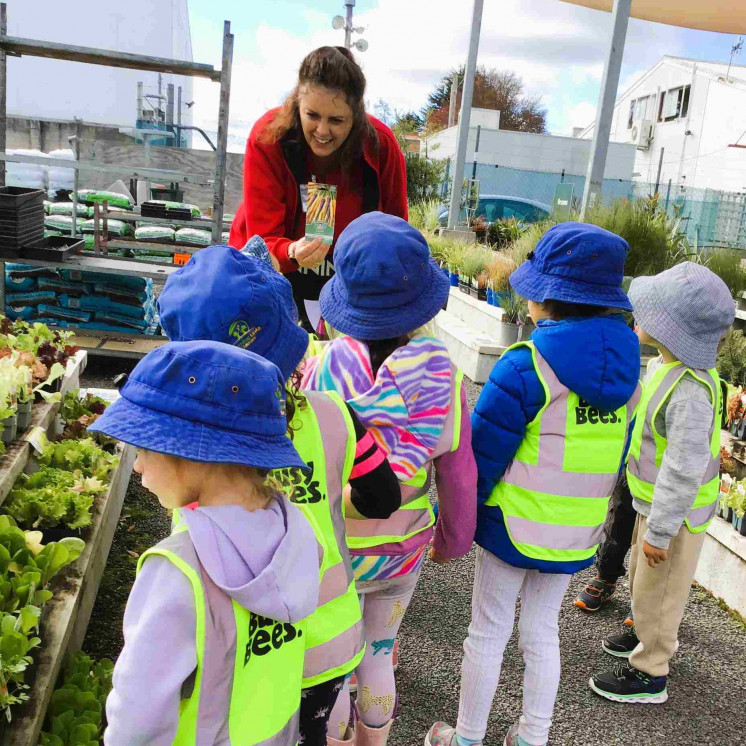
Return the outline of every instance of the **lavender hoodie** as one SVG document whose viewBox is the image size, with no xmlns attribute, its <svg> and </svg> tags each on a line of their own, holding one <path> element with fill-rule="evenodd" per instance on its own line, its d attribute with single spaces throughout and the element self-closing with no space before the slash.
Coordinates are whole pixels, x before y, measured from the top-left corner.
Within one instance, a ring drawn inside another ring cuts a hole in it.
<svg viewBox="0 0 746 746">
<path fill-rule="evenodd" d="M 182 685 L 196 669 L 195 630 L 195 606 L 192 588 L 186 576 L 167 559 L 156 554 L 145 561 L 130 594 L 124 617 L 125 646 L 115 666 L 112 691 L 106 705 L 108 724 L 104 738 L 105 746 L 170 746 L 177 732 Z M 317 543 L 312 529 L 299 510 L 283 498 L 277 498 L 267 509 L 250 512 L 239 506 L 204 507 L 181 511 L 200 562 L 213 582 L 245 608 L 281 622 L 296 622 L 310 615 L 317 606 L 319 561 Z M 207 702 L 203 691 L 202 705 L 215 713 L 199 733 L 198 744 L 227 744 L 227 714 L 221 706 L 229 695 L 231 681 L 226 682 L 226 692 L 213 692 L 215 701 Z"/>
</svg>

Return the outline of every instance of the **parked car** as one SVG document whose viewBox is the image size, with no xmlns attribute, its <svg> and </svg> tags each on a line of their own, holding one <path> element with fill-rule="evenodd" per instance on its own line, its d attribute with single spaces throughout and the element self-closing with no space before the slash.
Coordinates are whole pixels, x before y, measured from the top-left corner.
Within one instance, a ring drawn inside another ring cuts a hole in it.
<svg viewBox="0 0 746 746">
<path fill-rule="evenodd" d="M 480 195 L 475 217 L 482 217 L 488 223 L 494 222 L 501 219 L 514 218 L 523 223 L 531 223 L 540 222 L 549 218 L 551 213 L 551 206 L 534 200 L 518 197 L 498 195 Z M 439 214 L 439 224 L 444 227 L 447 225 L 449 207 L 445 204 Z M 465 219 L 465 214 L 462 210 L 462 219 Z"/>
</svg>

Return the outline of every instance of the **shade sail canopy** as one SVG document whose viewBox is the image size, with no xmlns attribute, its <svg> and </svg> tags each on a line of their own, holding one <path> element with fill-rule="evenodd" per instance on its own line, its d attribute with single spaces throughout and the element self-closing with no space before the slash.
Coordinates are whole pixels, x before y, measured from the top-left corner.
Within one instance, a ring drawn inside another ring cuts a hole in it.
<svg viewBox="0 0 746 746">
<path fill-rule="evenodd" d="M 737 34 L 746 34 L 746 0 L 632 0 L 630 17 L 671 25 L 700 30 Z M 570 3 L 594 9 L 611 12 L 614 0 L 562 0 Z"/>
</svg>

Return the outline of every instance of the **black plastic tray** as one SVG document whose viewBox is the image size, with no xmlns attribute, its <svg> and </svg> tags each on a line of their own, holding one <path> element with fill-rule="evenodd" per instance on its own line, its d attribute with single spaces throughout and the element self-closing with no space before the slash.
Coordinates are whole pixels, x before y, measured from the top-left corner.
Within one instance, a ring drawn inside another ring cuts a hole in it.
<svg viewBox="0 0 746 746">
<path fill-rule="evenodd" d="M 54 261 L 65 261 L 72 255 L 76 254 L 84 247 L 84 240 L 63 236 L 50 236 L 28 245 L 23 246 L 21 253 L 21 258 Z"/>
<path fill-rule="evenodd" d="M 47 194 L 44 190 L 19 187 L 12 187 L 4 186 L 0 188 L 0 208 L 8 209 L 9 208 L 17 209 L 32 203 L 42 204 Z"/>
<path fill-rule="evenodd" d="M 149 217 L 154 218 L 190 221 L 194 218 L 191 210 L 187 208 L 168 208 L 163 205 L 144 202 L 141 205 L 141 216 L 145 218 Z"/>
</svg>

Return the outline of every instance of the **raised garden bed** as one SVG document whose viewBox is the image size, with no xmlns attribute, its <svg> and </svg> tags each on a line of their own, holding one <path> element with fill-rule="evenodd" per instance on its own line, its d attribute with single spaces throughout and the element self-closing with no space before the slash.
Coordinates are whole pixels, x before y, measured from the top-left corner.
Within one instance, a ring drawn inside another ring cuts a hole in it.
<svg viewBox="0 0 746 746">
<path fill-rule="evenodd" d="M 84 532 L 85 550 L 73 564 L 63 570 L 52 582 L 50 589 L 54 594 L 44 607 L 40 622 L 42 644 L 33 652 L 34 664 L 30 670 L 33 683 L 29 693 L 30 701 L 13 709 L 13 721 L 0 730 L 0 743 L 16 746 L 36 746 L 51 696 L 66 652 L 81 648 L 122 507 L 136 453 L 130 445 L 120 449 L 120 464 L 113 476 L 107 492 L 95 502 L 93 510 L 93 524 Z"/>
</svg>

